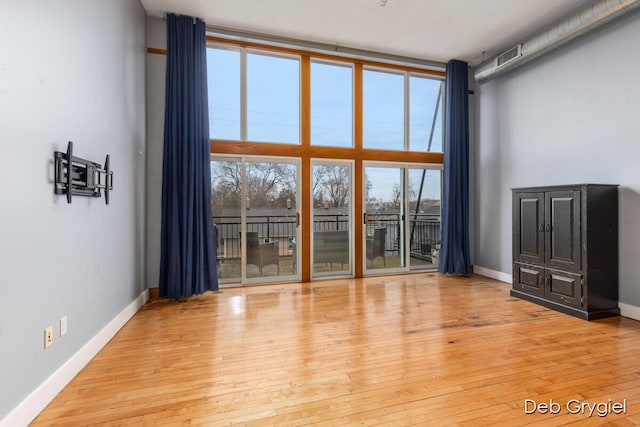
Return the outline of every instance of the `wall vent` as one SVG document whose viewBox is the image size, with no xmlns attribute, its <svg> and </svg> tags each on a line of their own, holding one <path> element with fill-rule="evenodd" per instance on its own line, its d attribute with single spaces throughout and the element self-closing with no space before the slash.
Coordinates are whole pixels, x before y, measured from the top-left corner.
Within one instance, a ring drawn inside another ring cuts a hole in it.
<svg viewBox="0 0 640 427">
<path fill-rule="evenodd" d="M 495 67 L 500 67 L 514 60 L 522 55 L 522 42 L 506 52 L 496 57 Z"/>
<path fill-rule="evenodd" d="M 590 5 L 564 20 L 524 41 L 519 45 L 498 57 L 478 65 L 475 71 L 475 78 L 477 82 L 482 83 L 490 80 L 526 63 L 595 29 L 605 24 L 640 8 L 640 0 L 594 0 L 586 2 Z"/>
</svg>

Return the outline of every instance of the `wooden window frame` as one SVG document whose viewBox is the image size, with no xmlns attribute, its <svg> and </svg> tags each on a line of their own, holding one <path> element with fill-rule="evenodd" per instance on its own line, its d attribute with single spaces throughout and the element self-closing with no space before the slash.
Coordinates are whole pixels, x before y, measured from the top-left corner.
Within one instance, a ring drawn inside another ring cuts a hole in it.
<svg viewBox="0 0 640 427">
<path fill-rule="evenodd" d="M 311 179 L 311 159 L 345 159 L 354 161 L 352 194 L 354 206 L 354 248 L 354 277 L 363 277 L 363 267 L 360 261 L 363 256 L 362 229 L 359 225 L 363 214 L 363 162 L 370 161 L 429 164 L 444 164 L 444 153 L 372 149 L 363 149 L 362 133 L 363 127 L 363 67 L 406 73 L 439 79 L 445 79 L 445 72 L 429 69 L 314 52 L 241 40 L 235 40 L 212 36 L 207 36 L 207 44 L 212 45 L 224 45 L 275 54 L 299 56 L 301 61 L 300 120 L 300 144 L 267 143 L 243 140 L 210 139 L 210 153 L 214 155 L 295 157 L 300 159 L 302 181 L 300 186 L 301 196 L 301 233 L 302 241 L 300 246 L 302 259 L 301 272 L 301 282 L 311 281 L 311 214 L 312 210 Z M 354 120 L 353 125 L 353 148 L 314 146 L 310 144 L 310 71 L 312 59 L 316 60 L 351 64 L 354 70 L 353 107 Z M 166 54 L 166 50 L 148 48 L 149 53 Z"/>
</svg>

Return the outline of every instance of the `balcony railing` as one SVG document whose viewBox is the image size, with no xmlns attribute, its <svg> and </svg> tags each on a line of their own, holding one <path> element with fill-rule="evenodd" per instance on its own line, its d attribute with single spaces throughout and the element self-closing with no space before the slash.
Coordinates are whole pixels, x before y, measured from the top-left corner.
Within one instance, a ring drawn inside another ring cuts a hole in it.
<svg viewBox="0 0 640 427">
<path fill-rule="evenodd" d="M 287 215 L 248 215 L 246 219 L 247 232 L 256 232 L 261 242 L 279 241 L 279 253 L 281 257 L 291 256 L 295 254 L 296 236 L 296 221 L 295 216 Z M 440 242 L 440 217 L 436 215 L 424 214 L 410 214 L 409 224 L 410 236 L 410 256 L 430 260 L 433 250 L 439 248 Z M 239 216 L 214 216 L 218 239 L 217 259 L 239 259 L 241 255 L 241 249 L 242 225 Z M 385 228 L 386 232 L 385 247 L 385 252 L 390 254 L 399 253 L 401 225 L 400 214 L 368 214 L 367 228 L 368 232 L 375 228 Z M 318 214 L 313 216 L 313 231 L 349 230 L 349 216 L 338 214 Z"/>
</svg>

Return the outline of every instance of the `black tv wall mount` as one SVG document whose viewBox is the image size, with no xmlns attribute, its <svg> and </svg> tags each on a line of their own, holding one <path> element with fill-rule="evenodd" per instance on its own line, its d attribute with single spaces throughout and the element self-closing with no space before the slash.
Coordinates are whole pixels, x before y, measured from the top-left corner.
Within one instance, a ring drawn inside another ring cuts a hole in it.
<svg viewBox="0 0 640 427">
<path fill-rule="evenodd" d="M 110 169 L 110 162 L 109 155 L 106 155 L 105 164 L 104 168 L 98 163 L 73 156 L 73 143 L 69 140 L 66 152 L 54 151 L 54 193 L 59 195 L 66 194 L 67 203 L 71 203 L 73 196 L 101 197 L 102 191 L 104 189 L 105 201 L 109 205 L 109 193 L 113 188 L 113 173 Z"/>
</svg>

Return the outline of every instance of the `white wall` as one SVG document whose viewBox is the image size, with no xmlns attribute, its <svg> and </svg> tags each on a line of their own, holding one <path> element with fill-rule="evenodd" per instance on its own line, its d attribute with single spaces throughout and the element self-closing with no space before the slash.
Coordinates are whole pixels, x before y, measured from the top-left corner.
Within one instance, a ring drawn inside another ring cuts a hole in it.
<svg viewBox="0 0 640 427">
<path fill-rule="evenodd" d="M 144 291 L 145 173 L 145 83 L 146 15 L 139 1 L 124 0 L 3 1 L 0 23 L 0 204 L 0 421 L 88 342 L 108 323 Z M 115 178 L 110 206 L 105 205 L 104 199 L 75 197 L 71 205 L 64 198 L 53 194 L 53 154 L 55 150 L 65 151 L 69 140 L 74 142 L 74 155 L 102 163 L 109 153 Z M 44 350 L 44 328 L 54 325 L 54 344 Z M 68 315 L 68 335 L 59 337 L 59 318 Z"/>
<path fill-rule="evenodd" d="M 475 208 L 472 218 L 475 232 L 474 249 L 475 265 L 511 275 L 512 250 L 511 187 L 560 184 L 593 183 L 619 184 L 620 258 L 620 302 L 640 308 L 640 263 L 636 260 L 640 250 L 640 123 L 639 118 L 640 87 L 638 76 L 640 56 L 636 41 L 640 39 L 640 13 L 634 12 L 505 75 L 476 87 L 477 104 L 473 188 Z"/>
<path fill-rule="evenodd" d="M 159 281 L 161 228 L 162 169 L 163 162 L 165 98 L 166 56 L 161 54 L 147 53 L 147 131 L 148 141 L 147 164 L 147 204 L 148 208 L 147 223 L 147 260 L 146 264 L 147 276 L 147 283 L 149 287 L 159 287 Z M 166 49 L 166 22 L 157 17 L 147 17 L 147 39 L 149 48 Z"/>
</svg>

